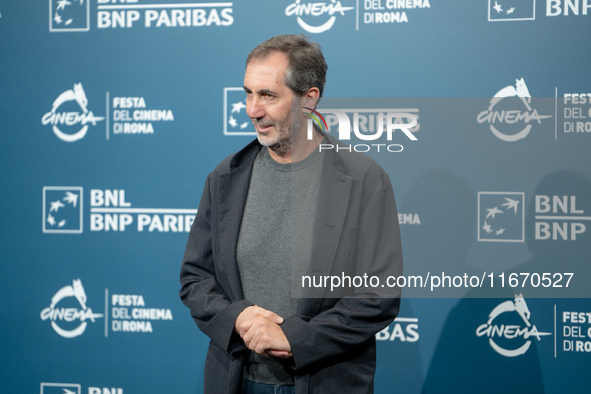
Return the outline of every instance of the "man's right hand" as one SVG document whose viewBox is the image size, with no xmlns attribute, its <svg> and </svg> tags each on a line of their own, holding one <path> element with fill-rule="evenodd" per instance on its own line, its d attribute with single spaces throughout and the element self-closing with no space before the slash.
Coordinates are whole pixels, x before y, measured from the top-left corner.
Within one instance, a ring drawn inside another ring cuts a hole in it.
<svg viewBox="0 0 591 394">
<path fill-rule="evenodd" d="M 242 338 L 246 333 L 250 325 L 245 326 L 246 329 L 242 328 L 243 323 L 247 322 L 259 316 L 262 316 L 273 322 L 277 324 L 281 324 L 283 322 L 283 318 L 272 312 L 263 308 L 259 307 L 255 305 L 245 308 L 239 315 L 236 320 L 235 325 L 235 330 Z"/>
</svg>

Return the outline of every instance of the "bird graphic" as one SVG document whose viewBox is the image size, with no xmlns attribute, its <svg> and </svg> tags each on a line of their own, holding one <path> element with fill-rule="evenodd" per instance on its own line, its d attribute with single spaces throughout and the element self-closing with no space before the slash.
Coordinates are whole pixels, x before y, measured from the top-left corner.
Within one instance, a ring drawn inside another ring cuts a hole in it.
<svg viewBox="0 0 591 394">
<path fill-rule="evenodd" d="M 66 192 L 66 196 L 62 199 L 65 201 L 72 204 L 75 209 L 78 199 L 79 195 L 74 193 L 68 192 Z"/>
<path fill-rule="evenodd" d="M 501 205 L 503 206 L 507 206 L 507 208 L 508 210 L 513 208 L 516 215 L 517 212 L 519 201 L 504 197 L 506 198 L 504 199 L 508 202 Z M 494 216 L 493 217 L 494 219 Z"/>
<path fill-rule="evenodd" d="M 55 201 L 50 203 L 50 212 L 54 212 L 53 211 L 57 212 L 59 209 L 60 208 L 65 207 L 65 205 L 59 200 Z"/>
<path fill-rule="evenodd" d="M 240 113 L 240 112 L 242 108 L 246 108 L 246 105 L 241 101 L 242 102 L 234 103 L 232 104 L 232 108 L 231 113 L 236 113 L 234 112 Z"/>
<path fill-rule="evenodd" d="M 60 227 L 60 228 L 64 226 L 66 224 L 66 220 L 62 220 L 58 223 L 58 227 Z"/>
<path fill-rule="evenodd" d="M 513 13 L 514 12 L 516 8 L 514 7 L 510 8 L 509 11 L 508 9 L 506 13 L 509 14 Z"/>
<path fill-rule="evenodd" d="M 247 127 L 249 123 L 247 122 L 245 122 L 241 124 L 240 127 L 242 129 L 246 128 Z"/>
<path fill-rule="evenodd" d="M 505 230 L 506 229 L 502 228 L 498 230 L 498 232 L 497 230 L 495 234 L 498 235 L 502 234 Z"/>
<path fill-rule="evenodd" d="M 71 2 L 70 2 L 66 0 L 58 0 L 56 10 L 64 9 L 66 5 L 71 5 Z"/>
<path fill-rule="evenodd" d="M 496 13 L 501 13 L 503 11 L 501 7 L 502 6 L 498 4 L 496 0 L 495 1 L 495 6 L 493 8 L 498 12 Z"/>
<path fill-rule="evenodd" d="M 488 218 L 492 216 L 493 220 L 495 218 L 495 214 L 500 213 L 502 214 L 504 212 L 500 210 L 499 211 L 498 207 L 493 207 L 495 208 L 487 209 L 488 214 L 487 212 L 486 218 Z"/>
</svg>

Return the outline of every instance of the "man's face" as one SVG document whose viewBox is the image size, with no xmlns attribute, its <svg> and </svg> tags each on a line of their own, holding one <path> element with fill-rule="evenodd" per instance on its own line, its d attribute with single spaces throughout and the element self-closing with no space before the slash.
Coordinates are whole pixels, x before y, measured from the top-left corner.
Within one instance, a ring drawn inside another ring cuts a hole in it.
<svg viewBox="0 0 591 394">
<path fill-rule="evenodd" d="M 282 155 L 290 151 L 291 141 L 291 111 L 292 99 L 295 95 L 284 83 L 284 79 L 289 63 L 287 56 L 281 52 L 275 52 L 265 58 L 252 60 L 246 68 L 244 83 L 244 89 L 247 95 L 246 104 L 246 110 L 256 129 L 259 142 L 263 145 L 269 147 L 278 154 Z"/>
</svg>

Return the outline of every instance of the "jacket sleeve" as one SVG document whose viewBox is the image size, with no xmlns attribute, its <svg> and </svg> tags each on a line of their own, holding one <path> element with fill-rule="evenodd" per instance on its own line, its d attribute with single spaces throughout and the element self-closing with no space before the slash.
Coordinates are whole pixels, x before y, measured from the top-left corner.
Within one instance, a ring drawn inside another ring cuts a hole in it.
<svg viewBox="0 0 591 394">
<path fill-rule="evenodd" d="M 181 289 L 180 294 L 181 301 L 190 309 L 191 315 L 201 331 L 207 335 L 220 348 L 232 353 L 246 348 L 239 336 L 234 331 L 235 322 L 239 314 L 247 307 L 254 305 L 246 300 L 231 302 L 221 287 L 216 278 L 219 272 L 216 266 L 216 260 L 212 242 L 212 204 L 211 185 L 213 176 L 211 173 L 207 178 L 197 214 L 192 226 L 189 236 L 183 259 L 180 276 Z"/>
<path fill-rule="evenodd" d="M 281 326 L 291 346 L 296 370 L 301 369 L 327 358 L 340 355 L 358 345 L 373 339 L 375 334 L 391 323 L 397 316 L 400 304 L 400 289 L 394 289 L 389 293 L 381 293 L 386 296 L 377 296 L 369 287 L 366 294 L 359 297 L 332 299 L 327 298 L 320 300 L 319 313 L 311 318 L 298 315 L 290 316 Z M 359 221 L 357 243 L 354 254 L 361 271 L 368 269 L 378 274 L 381 284 L 385 284 L 388 275 L 402 275 L 402 257 L 400 233 L 394 196 L 388 176 L 384 173 Z M 363 274 L 358 270 L 357 274 Z"/>
</svg>

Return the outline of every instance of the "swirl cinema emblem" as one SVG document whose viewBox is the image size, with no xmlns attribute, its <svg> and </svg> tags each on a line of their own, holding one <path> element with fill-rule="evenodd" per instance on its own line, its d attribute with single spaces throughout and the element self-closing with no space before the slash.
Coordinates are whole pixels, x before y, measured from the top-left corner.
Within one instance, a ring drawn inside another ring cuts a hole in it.
<svg viewBox="0 0 591 394">
<path fill-rule="evenodd" d="M 475 332 L 478 337 L 486 335 L 489 339 L 490 346 L 498 353 L 506 357 L 515 357 L 523 354 L 528 350 L 531 345 L 530 337 L 534 337 L 541 341 L 541 336 L 551 335 L 551 333 L 543 332 L 539 332 L 534 324 L 533 326 L 529 321 L 531 314 L 524 299 L 522 294 L 516 295 L 514 301 L 509 300 L 502 303 L 495 307 L 489 315 L 487 323 L 480 325 Z M 493 323 L 498 317 L 505 313 L 510 313 L 515 311 L 521 318 L 526 325 L 525 328 L 519 325 L 503 324 L 499 325 Z M 525 338 L 525 343 L 514 349 L 507 349 L 498 344 L 494 339 L 495 337 L 499 338 L 498 342 L 502 341 L 505 342 L 512 341 L 520 337 Z"/>
<path fill-rule="evenodd" d="M 340 1 L 332 0 L 328 3 L 302 3 L 301 0 L 296 0 L 295 2 L 287 6 L 285 10 L 285 16 L 291 16 L 295 14 L 297 22 L 301 28 L 310 33 L 322 33 L 332 28 L 336 20 L 335 13 L 344 16 L 346 11 L 352 10 L 356 7 L 343 7 Z M 314 25 L 308 23 L 303 20 L 302 16 L 307 16 L 306 20 L 310 18 L 325 20 L 323 23 Z M 328 15 L 328 19 L 322 18 L 326 15 Z"/>
<path fill-rule="evenodd" d="M 489 123 L 490 130 L 496 137 L 504 141 L 511 142 L 517 141 L 524 138 L 530 133 L 532 126 L 531 122 L 536 122 L 541 125 L 541 120 L 553 117 L 550 115 L 539 115 L 536 109 L 530 105 L 532 98 L 523 78 L 516 80 L 515 86 L 508 86 L 498 91 L 490 101 L 488 109 L 479 113 L 477 119 L 478 123 Z M 526 108 L 502 110 L 494 109 L 502 100 L 513 97 L 519 98 L 521 103 Z M 500 124 L 508 130 L 512 125 L 522 122 L 526 124 L 520 131 L 513 133 L 507 131 L 503 132 L 496 127 L 495 123 Z"/>
<path fill-rule="evenodd" d="M 73 84 L 73 89 L 66 90 L 53 102 L 51 111 L 46 113 L 42 118 L 42 125 L 51 124 L 54 134 L 63 141 L 70 142 L 78 141 L 84 137 L 88 130 L 88 122 L 95 126 L 97 121 L 102 121 L 105 117 L 96 117 L 92 112 L 87 109 L 88 101 L 84 90 L 81 83 Z M 68 102 L 74 102 L 82 112 L 76 111 L 67 111 L 57 112 L 63 106 L 71 109 L 73 105 Z M 65 132 L 59 128 L 64 128 Z"/>
<path fill-rule="evenodd" d="M 41 320 L 50 320 L 52 328 L 61 336 L 65 338 L 73 338 L 82 335 L 86 329 L 87 325 L 87 320 L 94 322 L 96 318 L 102 318 L 104 314 L 99 314 L 93 313 L 92 309 L 86 305 L 87 297 L 80 279 L 74 279 L 72 285 L 65 286 L 58 290 L 51 300 L 50 306 L 42 310 L 41 315 Z M 82 309 L 76 308 L 56 308 L 57 304 L 70 297 L 74 297 L 78 302 Z M 80 321 L 79 325 L 72 329 L 61 328 L 56 321 L 61 321 L 67 324 L 71 324 L 76 321 Z"/>
</svg>

